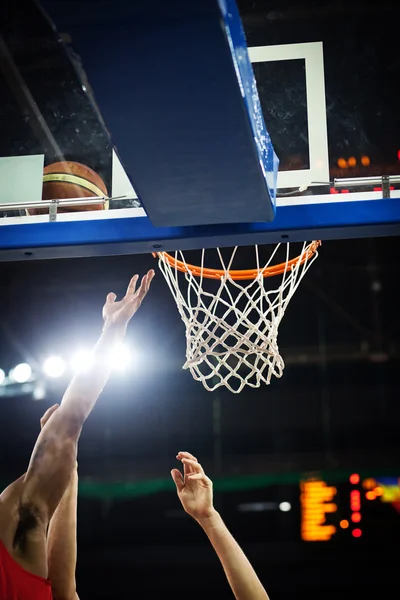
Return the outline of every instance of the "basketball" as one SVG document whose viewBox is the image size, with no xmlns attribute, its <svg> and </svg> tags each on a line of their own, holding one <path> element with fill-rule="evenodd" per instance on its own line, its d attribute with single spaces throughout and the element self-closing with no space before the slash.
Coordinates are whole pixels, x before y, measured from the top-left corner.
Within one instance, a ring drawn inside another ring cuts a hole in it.
<svg viewBox="0 0 400 600">
<path fill-rule="evenodd" d="M 99 196 L 108 196 L 107 188 L 101 177 L 94 171 L 85 165 L 76 162 L 66 161 L 53 163 L 44 168 L 42 199 L 46 200 L 76 198 L 89 198 Z M 81 211 L 89 211 L 103 210 L 108 208 L 108 201 L 104 204 L 97 204 L 62 207 L 58 207 L 58 213 Z M 44 214 L 48 212 L 47 208 L 45 209 L 29 209 L 29 214 Z"/>
</svg>

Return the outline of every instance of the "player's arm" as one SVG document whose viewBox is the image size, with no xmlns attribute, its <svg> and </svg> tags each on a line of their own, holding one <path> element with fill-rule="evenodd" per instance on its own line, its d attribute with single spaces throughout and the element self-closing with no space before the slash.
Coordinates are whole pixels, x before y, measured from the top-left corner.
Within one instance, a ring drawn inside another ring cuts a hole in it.
<svg viewBox="0 0 400 600">
<path fill-rule="evenodd" d="M 75 575 L 77 554 L 77 541 L 76 537 L 77 525 L 77 505 L 78 483 L 77 462 L 67 488 L 50 521 L 47 538 L 48 577 L 52 583 L 53 600 L 79 600 L 76 591 L 76 579 Z M 41 420 L 41 428 L 43 428 L 57 407 L 57 405 L 47 411 Z"/>
<path fill-rule="evenodd" d="M 68 486 L 50 521 L 47 540 L 48 576 L 52 583 L 53 600 L 76 600 L 77 596 L 76 591 L 76 579 L 77 541 L 76 537 L 77 523 L 77 507 L 78 477 L 76 467 L 73 472 Z"/>
<path fill-rule="evenodd" d="M 184 475 L 176 468 L 170 473 L 176 485 L 178 496 L 185 511 L 197 521 L 206 533 L 222 565 L 228 581 L 236 600 L 268 600 L 268 596 L 249 561 L 240 547 L 228 530 L 222 519 L 213 506 L 212 482 L 206 475 L 194 456 L 186 452 L 181 452 L 176 456 L 184 465 Z"/>
<path fill-rule="evenodd" d="M 150 271 L 142 280 L 140 287 L 136 290 L 138 275 L 132 278 L 125 297 L 117 303 L 115 294 L 109 294 L 103 309 L 104 326 L 102 334 L 93 352 L 93 358 L 91 366 L 74 377 L 65 393 L 60 406 L 50 417 L 40 433 L 33 451 L 23 487 L 20 505 L 33 509 L 46 527 L 66 489 L 76 461 L 76 448 L 82 425 L 90 413 L 111 374 L 110 353 L 115 345 L 123 342 L 128 323 L 139 307 L 148 290 L 155 271 Z"/>
<path fill-rule="evenodd" d="M 50 521 L 47 540 L 48 572 L 48 576 L 52 583 L 53 600 L 76 600 L 76 580 L 75 576 L 77 553 L 76 535 L 77 519 L 77 500 L 78 478 L 76 467 L 72 474 L 71 479 L 65 492 Z"/>
</svg>

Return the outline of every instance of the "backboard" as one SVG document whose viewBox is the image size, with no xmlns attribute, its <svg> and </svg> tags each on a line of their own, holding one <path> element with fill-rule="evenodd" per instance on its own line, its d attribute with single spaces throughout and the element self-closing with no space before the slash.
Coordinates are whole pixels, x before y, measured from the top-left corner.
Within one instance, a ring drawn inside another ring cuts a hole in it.
<svg viewBox="0 0 400 600">
<path fill-rule="evenodd" d="M 234 3 L 215 0 L 199 3 L 173 2 L 152 4 L 156 18 L 151 21 L 145 1 L 127 9 L 117 0 L 94 5 L 90 0 L 78 3 L 47 0 L 40 7 L 32 0 L 20 0 L 18 9 L 8 0 L 3 5 L 0 26 L 0 205 L 0 260 L 137 253 L 167 250 L 398 234 L 400 229 L 400 118 L 394 92 L 400 72 L 395 43 L 399 9 L 384 1 L 377 6 L 298 6 L 292 2 L 238 2 L 238 6 L 249 50 L 247 55 Z M 61 160 L 76 161 L 89 167 L 102 177 L 111 197 L 109 210 L 59 213 L 51 223 L 48 214 L 27 217 L 24 204 L 42 202 L 43 167 Z M 248 55 L 252 63 L 259 96 L 252 87 Z M 166 17 L 173 11 L 182 18 L 171 21 Z M 280 163 L 276 184 L 277 153 Z"/>
</svg>

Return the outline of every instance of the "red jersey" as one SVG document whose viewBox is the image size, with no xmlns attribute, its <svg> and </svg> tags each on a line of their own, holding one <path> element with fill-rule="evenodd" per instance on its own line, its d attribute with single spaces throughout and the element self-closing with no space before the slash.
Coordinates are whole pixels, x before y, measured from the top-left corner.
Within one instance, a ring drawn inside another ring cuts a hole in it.
<svg viewBox="0 0 400 600">
<path fill-rule="evenodd" d="M 52 595 L 50 581 L 39 576 L 30 573 L 20 566 L 11 556 L 0 540 L 0 600 L 52 600 Z"/>
</svg>

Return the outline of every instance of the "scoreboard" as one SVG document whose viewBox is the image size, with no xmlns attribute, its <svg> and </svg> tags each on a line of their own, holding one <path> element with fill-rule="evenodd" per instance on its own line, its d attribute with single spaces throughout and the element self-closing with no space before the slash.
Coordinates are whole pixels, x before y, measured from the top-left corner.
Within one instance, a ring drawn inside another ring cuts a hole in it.
<svg viewBox="0 0 400 600">
<path fill-rule="evenodd" d="M 306 478 L 300 482 L 300 532 L 302 540 L 308 542 L 316 541 L 323 542 L 348 536 L 357 539 L 364 537 L 373 540 L 386 537 L 388 533 L 398 537 L 400 533 L 400 477 L 362 477 L 356 473 L 349 475 L 348 481 L 333 485 L 321 478 L 315 477 Z"/>
</svg>

